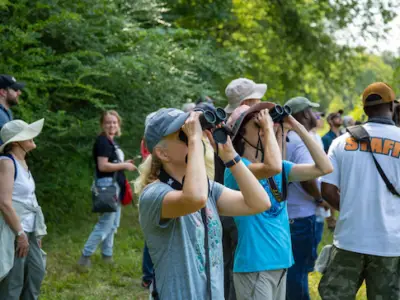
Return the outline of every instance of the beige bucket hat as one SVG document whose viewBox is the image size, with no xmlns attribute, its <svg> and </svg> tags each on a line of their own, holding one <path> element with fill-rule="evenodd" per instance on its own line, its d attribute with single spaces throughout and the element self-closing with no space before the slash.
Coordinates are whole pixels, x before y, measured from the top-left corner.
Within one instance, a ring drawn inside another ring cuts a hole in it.
<svg viewBox="0 0 400 300">
<path fill-rule="evenodd" d="M 36 137 L 41 133 L 44 123 L 44 118 L 39 120 L 30 124 L 29 124 L 21 120 L 14 120 L 7 123 L 3 126 L 0 132 L 0 136 L 3 143 L 0 147 L 0 154 L 4 151 L 5 146 L 13 142 L 23 141 L 32 139 Z"/>
</svg>

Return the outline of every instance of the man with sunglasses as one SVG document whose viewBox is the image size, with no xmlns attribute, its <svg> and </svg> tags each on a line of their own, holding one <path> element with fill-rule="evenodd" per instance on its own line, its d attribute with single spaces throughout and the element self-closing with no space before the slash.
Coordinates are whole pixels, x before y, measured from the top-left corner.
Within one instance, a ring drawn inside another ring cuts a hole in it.
<svg viewBox="0 0 400 300">
<path fill-rule="evenodd" d="M 10 108 L 18 104 L 18 98 L 21 94 L 21 91 L 25 84 L 20 82 L 17 82 L 15 78 L 9 75 L 2 74 L 0 77 L 0 130 L 4 125 L 4 124 L 14 119 Z M 0 139 L 0 144 L 2 143 Z"/>
<path fill-rule="evenodd" d="M 328 153 L 329 148 L 335 138 L 336 139 L 341 134 L 340 132 L 340 128 L 343 124 L 342 113 L 343 115 L 343 110 L 339 110 L 338 112 L 330 113 L 327 118 L 330 128 L 329 132 L 325 134 L 322 138 L 323 143 L 325 152 Z"/>
</svg>

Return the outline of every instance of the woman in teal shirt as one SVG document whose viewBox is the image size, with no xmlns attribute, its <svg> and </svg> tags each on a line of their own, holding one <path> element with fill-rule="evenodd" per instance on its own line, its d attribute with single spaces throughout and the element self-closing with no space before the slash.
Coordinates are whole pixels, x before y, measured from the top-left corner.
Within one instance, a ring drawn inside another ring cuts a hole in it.
<svg viewBox="0 0 400 300">
<path fill-rule="evenodd" d="M 273 108 L 276 104 L 264 102 L 251 107 L 243 105 L 235 110 L 228 121 L 228 126 L 231 126 L 233 134 L 233 142 L 235 149 L 242 158 L 243 162 L 257 178 L 268 194 L 271 200 L 271 209 L 256 215 L 234 217 L 238 230 L 238 243 L 235 254 L 234 269 L 234 281 L 237 299 L 253 299 L 284 300 L 286 296 L 286 269 L 294 264 L 291 247 L 289 220 L 287 212 L 287 206 L 282 196 L 283 174 L 288 182 L 310 180 L 332 172 L 332 165 L 322 149 L 318 145 L 303 126 L 290 116 L 285 119 L 283 141 L 288 127 L 295 131 L 304 141 L 314 160 L 315 164 L 294 164 L 287 161 L 282 161 L 281 154 L 276 136 L 281 137 L 283 132 L 280 125 L 275 126 L 269 114 L 269 109 Z M 226 168 L 224 182 L 227 187 L 238 190 L 239 188 L 229 169 Z"/>
</svg>

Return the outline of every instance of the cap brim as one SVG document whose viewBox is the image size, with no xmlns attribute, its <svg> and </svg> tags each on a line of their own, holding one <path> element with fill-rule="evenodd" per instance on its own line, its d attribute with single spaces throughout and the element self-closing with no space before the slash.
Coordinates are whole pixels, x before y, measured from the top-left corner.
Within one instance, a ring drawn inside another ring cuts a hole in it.
<svg viewBox="0 0 400 300">
<path fill-rule="evenodd" d="M 44 123 L 44 119 L 41 119 L 28 125 L 26 128 L 6 142 L 0 146 L 0 153 L 2 153 L 6 145 L 13 142 L 24 141 L 32 139 L 38 136 L 41 132 L 43 128 Z"/>
<path fill-rule="evenodd" d="M 320 106 L 320 104 L 319 103 L 311 102 L 309 104 L 310 107 L 315 108 L 319 108 Z"/>
<path fill-rule="evenodd" d="M 234 126 L 235 127 L 237 128 L 233 134 L 232 139 L 232 141 L 236 138 L 240 128 L 241 128 L 246 117 L 248 115 L 254 112 L 258 112 L 265 109 L 272 109 L 277 104 L 270 102 L 262 102 L 252 106 L 246 111 L 242 114 L 238 120 L 240 120 L 238 124 L 235 123 Z"/>
<path fill-rule="evenodd" d="M 16 82 L 9 87 L 12 89 L 17 90 L 21 90 L 25 87 L 25 83 L 20 82 Z"/>
<path fill-rule="evenodd" d="M 261 100 L 264 96 L 267 90 L 267 84 L 256 84 L 255 88 L 253 93 L 248 96 L 247 96 L 243 99 L 240 101 L 244 101 L 250 99 L 259 99 Z"/>
<path fill-rule="evenodd" d="M 178 131 L 185 123 L 190 114 L 190 112 L 186 112 L 188 113 L 179 114 L 174 120 L 168 127 L 165 133 L 164 132 L 164 137 L 169 135 L 173 133 Z"/>
</svg>

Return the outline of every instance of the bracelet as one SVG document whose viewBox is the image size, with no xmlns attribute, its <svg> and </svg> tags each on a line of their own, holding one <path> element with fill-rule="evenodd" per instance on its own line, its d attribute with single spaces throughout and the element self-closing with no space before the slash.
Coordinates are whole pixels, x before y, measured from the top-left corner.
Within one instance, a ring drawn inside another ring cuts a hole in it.
<svg viewBox="0 0 400 300">
<path fill-rule="evenodd" d="M 229 168 L 235 165 L 239 162 L 240 162 L 241 158 L 239 155 L 236 155 L 233 160 L 229 161 L 226 164 L 225 162 L 225 167 L 228 168 Z"/>
<path fill-rule="evenodd" d="M 24 230 L 22 230 L 17 233 L 17 237 L 21 236 L 24 232 Z"/>
</svg>

